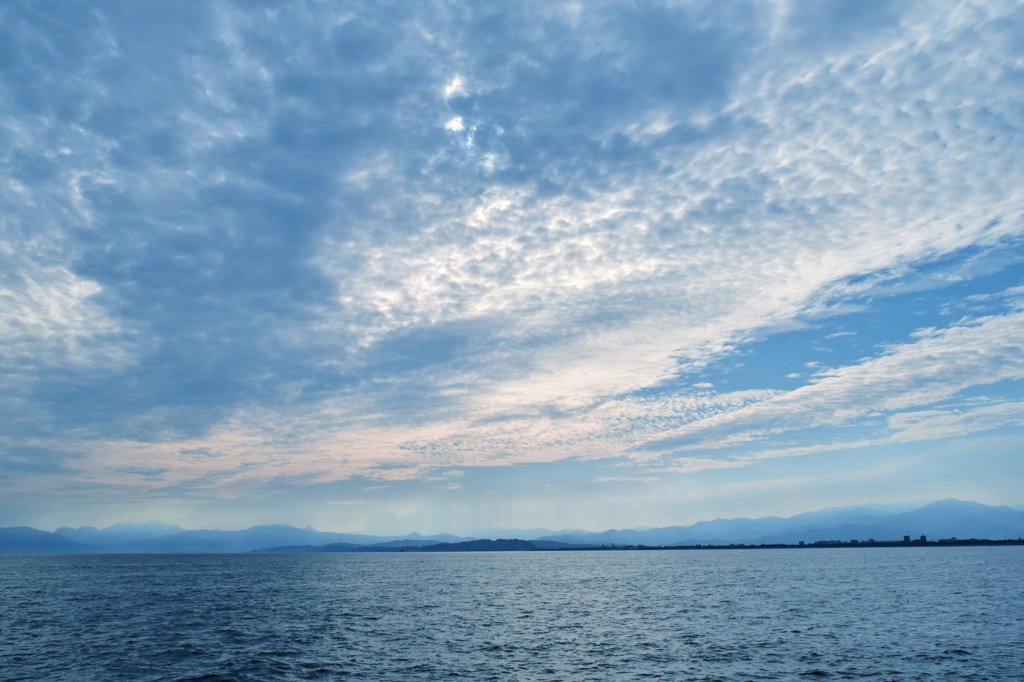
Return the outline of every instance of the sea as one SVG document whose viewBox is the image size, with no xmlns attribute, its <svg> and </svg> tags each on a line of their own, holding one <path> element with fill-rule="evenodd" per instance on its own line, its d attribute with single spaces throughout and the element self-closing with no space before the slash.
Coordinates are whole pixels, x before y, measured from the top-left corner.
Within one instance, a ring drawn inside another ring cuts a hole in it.
<svg viewBox="0 0 1024 682">
<path fill-rule="evenodd" d="M 259 680 L 728 680 L 1024 680 L 1024 547 L 971 547 L 430 553 L 0 556 L 0 680 L 254 681 Z"/>
</svg>

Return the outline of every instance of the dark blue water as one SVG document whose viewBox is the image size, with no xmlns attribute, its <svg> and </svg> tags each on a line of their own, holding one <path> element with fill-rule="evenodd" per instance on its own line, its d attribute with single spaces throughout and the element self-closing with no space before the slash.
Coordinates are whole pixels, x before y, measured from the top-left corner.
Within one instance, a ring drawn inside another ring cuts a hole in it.
<svg viewBox="0 0 1024 682">
<path fill-rule="evenodd" d="M 442 554 L 212 555 L 140 555 L 0 557 L 0 678 L 7 680 L 272 680 L 343 679 L 603 680 L 608 679 L 729 680 L 871 679 L 880 680 L 1024 680 L 1024 547 L 985 547 L 969 548 Z"/>
</svg>

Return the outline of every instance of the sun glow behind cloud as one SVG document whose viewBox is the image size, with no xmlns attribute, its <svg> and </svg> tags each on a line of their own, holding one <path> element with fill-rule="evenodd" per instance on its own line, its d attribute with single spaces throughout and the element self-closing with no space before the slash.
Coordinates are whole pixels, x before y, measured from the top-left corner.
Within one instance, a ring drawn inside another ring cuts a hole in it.
<svg viewBox="0 0 1024 682">
<path fill-rule="evenodd" d="M 15 5 L 2 9 L 11 54 L 1 85 L 13 107 L 0 121 L 4 143 L 0 251 L 1 406 L 11 421 L 0 437 L 5 493 L 87 499 L 254 501 L 325 486 L 404 480 L 459 496 L 498 487 L 488 472 L 564 465 L 570 494 L 585 497 L 588 484 L 658 486 L 669 499 L 682 474 L 724 476 L 779 460 L 1005 432 L 1020 426 L 1020 279 L 1024 214 L 1020 7 L 997 3 L 920 6 L 879 3 L 482 7 L 454 4 L 408 6 L 399 15 L 374 7 L 290 9 L 271 14 L 225 2 L 211 7 L 69 7 L 70 26 L 47 23 L 44 11 Z M 775 374 L 767 359 L 772 340 L 799 328 L 815 334 L 809 356 Z M 386 488 L 375 498 L 354 490 L 349 501 L 325 495 L 323 504 L 378 514 L 398 507 Z M 478 469 L 481 480 L 433 480 L 454 467 Z M 843 328 L 871 310 L 871 327 Z M 914 309 L 888 314 L 888 300 Z"/>
</svg>

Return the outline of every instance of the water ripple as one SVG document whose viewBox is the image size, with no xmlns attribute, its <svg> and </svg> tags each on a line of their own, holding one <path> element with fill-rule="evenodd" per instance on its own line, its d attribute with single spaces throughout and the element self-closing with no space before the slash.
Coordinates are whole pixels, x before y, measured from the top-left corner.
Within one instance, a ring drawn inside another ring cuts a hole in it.
<svg viewBox="0 0 1024 682">
<path fill-rule="evenodd" d="M 0 557 L 0 669 L 9 680 L 145 680 L 206 681 L 469 678 L 474 680 L 619 679 L 719 681 L 766 680 L 1004 680 L 1018 678 L 1024 663 L 1024 547 L 875 550 L 431 554 L 223 555 L 144 555 Z"/>
</svg>

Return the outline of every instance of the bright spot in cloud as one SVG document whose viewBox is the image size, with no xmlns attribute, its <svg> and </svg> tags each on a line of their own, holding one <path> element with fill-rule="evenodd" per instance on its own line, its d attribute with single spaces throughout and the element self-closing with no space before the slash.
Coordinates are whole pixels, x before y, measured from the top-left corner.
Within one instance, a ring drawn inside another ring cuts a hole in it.
<svg viewBox="0 0 1024 682">
<path fill-rule="evenodd" d="M 445 86 L 443 92 L 444 99 L 448 99 L 466 94 L 464 79 L 459 75 L 455 75 Z"/>
</svg>

